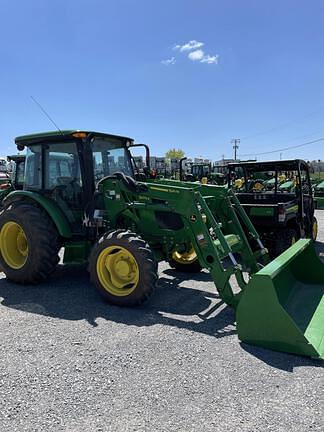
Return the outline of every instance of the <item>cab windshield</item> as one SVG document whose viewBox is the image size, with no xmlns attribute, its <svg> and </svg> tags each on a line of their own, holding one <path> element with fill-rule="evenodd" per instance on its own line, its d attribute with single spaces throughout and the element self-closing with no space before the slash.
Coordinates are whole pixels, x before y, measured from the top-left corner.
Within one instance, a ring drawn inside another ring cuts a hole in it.
<svg viewBox="0 0 324 432">
<path fill-rule="evenodd" d="M 123 144 L 120 140 L 113 138 L 95 138 L 92 142 L 93 165 L 95 182 L 97 182 L 104 177 L 111 175 L 117 172 L 122 172 L 126 175 L 133 176 L 133 171 L 131 163 L 130 154 L 127 148 L 123 146 Z"/>
</svg>

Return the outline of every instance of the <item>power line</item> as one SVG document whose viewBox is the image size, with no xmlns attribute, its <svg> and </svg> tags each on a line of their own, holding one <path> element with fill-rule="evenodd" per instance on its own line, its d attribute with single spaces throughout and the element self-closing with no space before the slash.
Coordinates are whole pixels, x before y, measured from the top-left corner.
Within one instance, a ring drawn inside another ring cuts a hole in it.
<svg viewBox="0 0 324 432">
<path fill-rule="evenodd" d="M 303 116 L 298 119 L 293 120 L 286 122 L 274 127 L 246 136 L 242 138 L 244 140 L 268 134 L 276 131 L 286 127 L 292 124 L 302 121 L 306 119 L 314 116 L 319 113 L 323 111 L 323 109 L 319 109 L 321 110 L 318 110 Z"/>
<path fill-rule="evenodd" d="M 319 139 L 311 141 L 297 145 L 293 146 L 285 147 L 287 148 L 282 148 L 271 151 L 264 152 L 258 153 L 243 154 L 239 155 L 240 157 L 253 156 L 258 156 L 270 154 L 277 153 L 293 149 L 298 148 L 316 143 L 324 140 L 324 138 L 319 138 Z"/>
</svg>

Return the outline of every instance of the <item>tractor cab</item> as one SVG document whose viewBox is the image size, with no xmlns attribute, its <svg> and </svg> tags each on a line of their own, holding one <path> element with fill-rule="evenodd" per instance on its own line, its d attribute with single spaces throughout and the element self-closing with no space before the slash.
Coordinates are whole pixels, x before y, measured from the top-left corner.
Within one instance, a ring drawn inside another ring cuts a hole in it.
<svg viewBox="0 0 324 432">
<path fill-rule="evenodd" d="M 204 178 L 208 178 L 210 174 L 211 170 L 211 164 L 207 163 L 208 164 L 203 163 L 199 163 L 197 164 L 193 164 L 191 167 L 191 173 L 193 177 L 194 181 L 200 181 Z"/>
<path fill-rule="evenodd" d="M 23 187 L 24 191 L 35 192 L 56 202 L 63 212 L 67 215 L 72 226 L 77 232 L 81 227 L 81 220 L 84 215 L 84 210 L 91 205 L 98 183 L 105 177 L 110 176 L 117 172 L 122 173 L 126 176 L 135 177 L 140 174 L 130 152 L 130 147 L 137 146 L 131 138 L 102 133 L 85 131 L 68 130 L 59 132 L 50 132 L 17 137 L 15 141 L 19 151 L 26 149 L 25 172 Z M 147 154 L 149 149 L 145 146 Z"/>
<path fill-rule="evenodd" d="M 24 169 L 25 155 L 14 155 L 12 156 L 7 156 L 7 160 L 9 168 L 10 168 L 9 172 L 0 172 L 0 207 L 2 207 L 2 203 L 5 198 L 8 194 L 14 190 L 18 190 L 23 188 L 24 176 Z"/>
<path fill-rule="evenodd" d="M 17 155 L 13 155 L 7 156 L 8 163 L 12 166 L 11 179 L 12 185 L 15 190 L 19 190 L 23 189 L 24 183 L 25 160 L 25 155 L 19 154 Z"/>
</svg>

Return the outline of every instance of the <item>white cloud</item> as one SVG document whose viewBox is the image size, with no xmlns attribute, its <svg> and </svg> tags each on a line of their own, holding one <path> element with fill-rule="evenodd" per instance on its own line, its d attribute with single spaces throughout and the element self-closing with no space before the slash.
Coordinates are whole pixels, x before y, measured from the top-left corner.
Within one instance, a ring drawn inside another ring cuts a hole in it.
<svg viewBox="0 0 324 432">
<path fill-rule="evenodd" d="M 201 63 L 214 64 L 218 64 L 219 55 L 209 56 L 211 55 L 205 55 L 200 61 Z"/>
<path fill-rule="evenodd" d="M 173 50 L 176 50 L 185 54 L 189 60 L 207 64 L 218 64 L 219 59 L 219 55 L 213 55 L 207 54 L 201 48 L 206 45 L 202 42 L 195 40 L 191 40 L 183 45 L 177 44 L 173 47 Z M 172 65 L 176 63 L 176 57 L 172 57 L 161 61 L 162 64 L 167 65 Z"/>
<path fill-rule="evenodd" d="M 218 55 L 214 55 L 212 56 L 208 54 L 205 54 L 203 50 L 199 49 L 191 52 L 188 54 L 188 58 L 193 61 L 199 61 L 200 63 L 213 64 L 218 64 L 218 60 L 219 56 Z"/>
<path fill-rule="evenodd" d="M 204 57 L 204 51 L 199 49 L 194 51 L 193 51 L 188 54 L 188 58 L 193 61 L 201 61 Z"/>
<path fill-rule="evenodd" d="M 175 45 L 173 49 L 178 50 L 182 52 L 188 51 L 195 50 L 203 46 L 204 44 L 205 43 L 194 40 L 192 40 L 183 45 L 178 45 L 180 44 Z"/>
<path fill-rule="evenodd" d="M 170 59 L 162 60 L 161 63 L 167 66 L 172 65 L 176 63 L 176 61 L 175 57 L 171 57 Z"/>
</svg>

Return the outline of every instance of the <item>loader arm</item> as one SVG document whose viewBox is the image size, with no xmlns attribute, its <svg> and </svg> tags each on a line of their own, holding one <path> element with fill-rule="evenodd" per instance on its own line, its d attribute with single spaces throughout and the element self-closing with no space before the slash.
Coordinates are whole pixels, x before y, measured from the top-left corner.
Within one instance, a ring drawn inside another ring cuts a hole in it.
<svg viewBox="0 0 324 432">
<path fill-rule="evenodd" d="M 225 187 L 207 186 L 177 182 L 160 182 L 142 183 L 137 191 L 131 190 L 120 180 L 108 179 L 101 184 L 101 192 L 109 199 L 105 199 L 105 211 L 108 225 L 115 226 L 116 222 L 122 218 L 140 233 L 153 249 L 160 252 L 158 259 L 168 259 L 174 250 L 190 243 L 196 252 L 200 265 L 209 271 L 222 300 L 236 310 L 236 318 L 239 338 L 248 343 L 287 352 L 324 359 L 324 266 L 320 261 L 310 240 L 300 240 L 275 260 L 262 267 L 262 259 L 268 260 L 267 253 L 247 216 L 237 199 Z M 241 291 L 234 291 L 230 278 L 234 275 Z M 250 279 L 246 282 L 243 276 L 243 270 L 248 272 Z M 255 245 L 253 250 L 250 243 L 254 241 Z"/>
<path fill-rule="evenodd" d="M 228 305 L 235 307 L 239 300 L 241 293 L 235 294 L 229 282 L 230 276 L 235 275 L 241 290 L 246 286 L 242 275 L 243 269 L 252 274 L 257 272 L 260 267 L 258 260 L 262 258 L 267 258 L 267 253 L 259 239 L 257 234 L 240 205 L 231 192 L 225 188 L 216 186 L 208 190 L 209 195 L 202 196 L 203 186 L 198 184 L 193 187 L 183 182 L 180 186 L 152 182 L 144 184 L 145 189 L 136 194 L 123 183 L 118 180 L 109 179 L 102 183 L 101 189 L 105 196 L 110 198 L 105 201 L 108 220 L 113 227 L 123 216 L 132 225 L 133 230 L 135 224 L 137 230 L 154 249 L 157 241 L 163 240 L 164 257 L 158 257 L 167 260 L 180 245 L 191 244 L 195 251 L 201 266 L 209 270 L 221 297 Z M 257 251 L 253 252 L 237 215 L 239 209 L 241 218 L 246 225 L 246 229 L 257 242 Z M 175 220 L 180 220 L 183 225 L 172 226 Z M 162 220 L 172 220 L 169 227 Z"/>
</svg>

